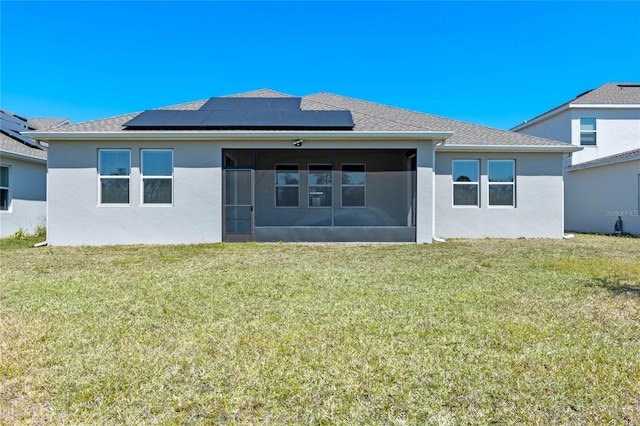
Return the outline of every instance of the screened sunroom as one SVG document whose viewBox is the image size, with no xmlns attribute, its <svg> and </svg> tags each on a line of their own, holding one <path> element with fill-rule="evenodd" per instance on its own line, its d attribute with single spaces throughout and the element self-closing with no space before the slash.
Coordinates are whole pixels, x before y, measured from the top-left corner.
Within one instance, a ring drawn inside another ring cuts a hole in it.
<svg viewBox="0 0 640 426">
<path fill-rule="evenodd" d="M 311 242 L 338 241 L 416 242 L 416 149 L 335 149 L 313 150 L 289 149 L 223 149 L 224 178 L 223 195 L 223 240 L 228 241 L 262 241 L 266 242 L 289 241 Z"/>
</svg>

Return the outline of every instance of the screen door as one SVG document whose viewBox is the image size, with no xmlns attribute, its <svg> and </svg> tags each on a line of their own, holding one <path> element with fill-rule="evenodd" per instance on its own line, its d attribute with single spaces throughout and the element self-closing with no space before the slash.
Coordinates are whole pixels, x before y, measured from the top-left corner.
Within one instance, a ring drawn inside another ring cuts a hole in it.
<svg viewBox="0 0 640 426">
<path fill-rule="evenodd" d="M 253 240 L 253 170 L 243 169 L 225 169 L 224 200 L 225 200 L 224 211 L 224 241 L 233 241 L 244 242 Z"/>
</svg>

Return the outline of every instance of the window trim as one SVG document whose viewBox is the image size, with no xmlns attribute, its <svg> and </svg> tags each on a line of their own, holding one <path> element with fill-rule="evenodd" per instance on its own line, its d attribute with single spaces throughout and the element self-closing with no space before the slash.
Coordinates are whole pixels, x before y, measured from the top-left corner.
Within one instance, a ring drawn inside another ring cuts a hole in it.
<svg viewBox="0 0 640 426">
<path fill-rule="evenodd" d="M 0 165 L 0 168 L 6 168 L 7 170 L 7 186 L 2 186 L 0 182 L 0 190 L 6 190 L 7 194 L 7 200 L 6 209 L 3 209 L 1 205 L 0 206 L 0 212 L 11 212 L 12 210 L 11 195 L 11 166 L 7 165 Z"/>
<path fill-rule="evenodd" d="M 481 163 L 480 159 L 470 158 L 456 158 L 452 159 L 451 166 L 452 190 L 451 196 L 452 208 L 469 208 L 473 209 L 481 207 L 481 188 L 480 184 L 481 178 Z M 456 182 L 454 179 L 454 163 L 457 161 L 472 161 L 476 162 L 477 168 L 477 172 L 478 180 L 469 182 Z M 455 204 L 455 185 L 476 185 L 477 191 L 476 204 L 472 205 L 459 205 Z"/>
<path fill-rule="evenodd" d="M 591 147 L 596 147 L 598 142 L 597 129 L 597 117 L 593 116 L 580 116 L 579 119 L 579 140 L 580 146 Z M 582 119 L 594 119 L 594 130 L 582 130 Z M 593 134 L 594 138 L 594 144 L 589 143 L 587 144 L 583 143 L 582 138 L 582 134 Z"/>
<path fill-rule="evenodd" d="M 513 209 L 517 207 L 517 200 L 516 196 L 517 192 L 516 184 L 517 176 L 516 159 L 498 158 L 494 158 L 492 159 L 487 159 L 487 204 L 488 208 L 497 209 Z M 510 161 L 513 165 L 513 182 L 490 182 L 490 163 L 494 161 Z M 501 205 L 491 204 L 490 191 L 491 185 L 512 185 L 513 189 L 512 191 L 513 195 L 512 204 L 510 205 Z"/>
<path fill-rule="evenodd" d="M 145 148 L 140 150 L 140 205 L 146 207 L 174 207 L 174 150 L 169 148 Z M 165 152 L 171 152 L 171 176 L 166 176 L 162 175 L 158 176 L 154 175 L 144 175 L 144 151 Z M 145 179 L 154 179 L 171 180 L 171 203 L 144 203 L 144 183 Z"/>
<path fill-rule="evenodd" d="M 97 169 L 98 181 L 97 183 L 98 187 L 98 206 L 113 207 L 131 207 L 131 174 L 132 164 L 131 149 L 113 148 L 106 148 L 108 149 L 98 148 L 98 165 Z M 119 175 L 115 176 L 109 175 L 101 175 L 101 156 L 102 152 L 126 152 L 128 155 L 128 167 L 129 175 Z M 102 203 L 102 179 L 124 179 L 128 180 L 128 199 L 127 203 Z"/>
<path fill-rule="evenodd" d="M 324 209 L 333 207 L 333 193 L 334 171 L 332 167 L 331 163 L 309 163 L 307 166 L 307 173 L 308 171 L 307 180 L 308 208 L 324 208 Z M 329 199 L 329 205 L 315 206 L 311 206 L 311 188 L 314 187 L 331 188 L 331 196 Z M 321 166 L 328 167 L 328 172 L 331 173 L 331 182 L 327 184 L 311 184 L 310 179 L 312 171 L 310 169 L 314 166 Z"/>
<path fill-rule="evenodd" d="M 367 208 L 367 178 L 366 163 L 341 163 L 340 168 L 340 208 L 344 208 L 348 209 L 353 208 Z M 345 206 L 343 202 L 343 189 L 346 187 L 361 187 L 364 189 L 363 200 L 363 205 L 359 206 Z M 344 171 L 344 166 L 362 166 L 364 175 L 364 184 L 344 184 L 342 179 Z"/>
<path fill-rule="evenodd" d="M 300 188 L 301 186 L 301 180 L 300 163 L 274 163 L 274 207 L 280 209 L 289 209 L 300 208 L 301 204 L 300 202 L 301 192 Z M 278 200 L 277 193 L 279 187 L 297 187 L 297 206 L 278 206 Z M 298 184 L 278 184 L 278 166 L 295 166 L 297 170 L 298 176 Z"/>
</svg>

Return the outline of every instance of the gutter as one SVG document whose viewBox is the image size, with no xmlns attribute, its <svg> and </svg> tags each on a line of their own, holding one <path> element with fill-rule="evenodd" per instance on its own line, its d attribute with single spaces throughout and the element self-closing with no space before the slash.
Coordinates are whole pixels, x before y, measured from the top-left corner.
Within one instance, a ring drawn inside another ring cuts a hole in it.
<svg viewBox="0 0 640 426">
<path fill-rule="evenodd" d="M 579 151 L 583 149 L 583 147 L 569 144 L 565 144 L 568 146 L 550 145 L 447 145 L 444 144 L 436 146 L 437 152 L 557 152 L 570 153 Z"/>
<path fill-rule="evenodd" d="M 452 136 L 454 132 L 442 131 L 408 131 L 386 132 L 369 131 L 365 132 L 349 131 L 128 131 L 120 131 L 98 132 L 94 131 L 74 132 L 50 132 L 44 131 L 22 132 L 24 136 L 41 141 L 73 141 L 136 140 L 193 140 L 226 141 L 246 140 L 255 141 L 281 141 L 285 139 L 302 139 L 311 141 L 332 140 L 340 139 L 345 140 L 395 140 L 399 139 L 406 140 L 444 139 Z"/>
<path fill-rule="evenodd" d="M 46 164 L 47 160 L 42 158 L 30 156 L 25 154 L 21 154 L 7 151 L 2 150 L 4 151 L 0 151 L 0 157 L 12 158 L 15 159 L 34 162 L 37 163 Z"/>
</svg>

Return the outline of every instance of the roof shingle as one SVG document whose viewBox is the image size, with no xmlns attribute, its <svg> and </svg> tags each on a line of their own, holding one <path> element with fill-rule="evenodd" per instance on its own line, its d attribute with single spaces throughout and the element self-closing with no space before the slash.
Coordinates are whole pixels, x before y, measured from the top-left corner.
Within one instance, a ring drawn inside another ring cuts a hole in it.
<svg viewBox="0 0 640 426">
<path fill-rule="evenodd" d="M 450 119 L 428 114 L 324 92 L 302 96 L 301 109 L 306 110 L 351 110 L 355 126 L 353 131 L 453 131 L 454 135 L 446 141 L 446 145 L 491 145 L 520 146 L 565 146 L 569 144 Z M 123 124 L 135 117 L 139 112 L 109 118 L 69 125 L 49 130 L 51 132 L 115 132 L 123 130 Z M 229 96 L 246 97 L 286 97 L 290 95 L 267 89 L 261 89 Z M 205 99 L 161 108 L 169 110 L 197 110 L 207 101 Z"/>
</svg>

